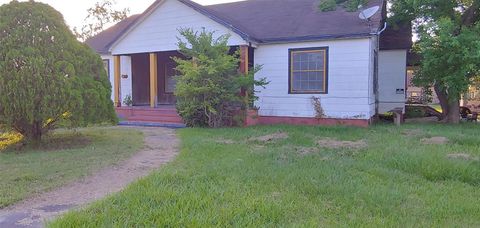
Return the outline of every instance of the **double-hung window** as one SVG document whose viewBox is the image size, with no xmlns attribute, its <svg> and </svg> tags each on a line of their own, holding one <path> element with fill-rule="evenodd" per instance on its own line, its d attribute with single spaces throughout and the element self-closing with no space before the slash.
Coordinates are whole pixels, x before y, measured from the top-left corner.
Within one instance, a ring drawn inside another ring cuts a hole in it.
<svg viewBox="0 0 480 228">
<path fill-rule="evenodd" d="M 289 49 L 289 60 L 290 64 L 289 77 L 289 93 L 296 94 L 326 94 L 328 91 L 328 47 L 323 47 L 321 48 L 295 49 Z"/>
</svg>

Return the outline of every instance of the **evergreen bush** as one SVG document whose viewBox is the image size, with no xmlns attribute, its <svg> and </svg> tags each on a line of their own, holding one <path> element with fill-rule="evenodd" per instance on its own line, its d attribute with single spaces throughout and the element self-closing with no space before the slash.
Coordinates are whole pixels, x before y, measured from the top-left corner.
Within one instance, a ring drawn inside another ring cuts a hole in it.
<svg viewBox="0 0 480 228">
<path fill-rule="evenodd" d="M 87 46 L 77 41 L 65 23 L 61 14 L 46 4 L 31 1 L 25 2 L 13 1 L 0 7 L 0 117 L 7 127 L 12 129 L 23 135 L 26 139 L 37 141 L 41 139 L 44 134 L 53 129 L 61 122 L 73 127 L 91 124 L 109 122 L 114 124 L 117 120 L 110 97 L 111 87 L 101 60 L 97 54 Z"/>
</svg>

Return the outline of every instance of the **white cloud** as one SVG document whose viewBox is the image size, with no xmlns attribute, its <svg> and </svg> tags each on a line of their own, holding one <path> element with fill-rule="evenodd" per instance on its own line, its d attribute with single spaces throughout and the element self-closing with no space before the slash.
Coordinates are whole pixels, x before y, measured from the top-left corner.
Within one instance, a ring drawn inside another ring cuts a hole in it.
<svg viewBox="0 0 480 228">
<path fill-rule="evenodd" d="M 67 23 L 71 27 L 81 27 L 83 20 L 86 16 L 86 10 L 100 0 L 39 0 L 35 1 L 40 2 L 46 3 L 50 5 L 62 13 Z M 136 14 L 141 13 L 151 5 L 155 0 L 117 0 L 117 8 L 130 8 L 132 14 Z M 213 4 L 217 4 L 221 3 L 238 1 L 240 0 L 193 0 L 198 3 L 206 5 Z M 10 2 L 12 0 L 0 0 L 0 5 L 5 4 Z"/>
</svg>

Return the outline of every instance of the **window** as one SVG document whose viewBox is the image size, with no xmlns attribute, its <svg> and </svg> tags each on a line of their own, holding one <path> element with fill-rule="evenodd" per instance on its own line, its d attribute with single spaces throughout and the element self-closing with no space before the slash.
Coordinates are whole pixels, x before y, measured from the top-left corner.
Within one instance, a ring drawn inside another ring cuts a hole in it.
<svg viewBox="0 0 480 228">
<path fill-rule="evenodd" d="M 110 61 L 107 59 L 103 59 L 103 62 L 104 68 L 107 73 L 107 77 L 110 77 Z"/>
<path fill-rule="evenodd" d="M 174 63 L 168 63 L 167 65 L 166 63 L 166 67 L 165 72 L 166 70 L 165 77 L 165 93 L 174 93 L 176 87 L 176 83 L 175 76 L 179 74 L 178 73 L 175 68 L 176 68 L 176 64 Z"/>
<path fill-rule="evenodd" d="M 328 70 L 328 50 L 327 46 L 322 48 L 296 49 L 289 50 L 290 59 L 289 86 L 289 93 L 310 94 L 327 94 Z"/>
</svg>

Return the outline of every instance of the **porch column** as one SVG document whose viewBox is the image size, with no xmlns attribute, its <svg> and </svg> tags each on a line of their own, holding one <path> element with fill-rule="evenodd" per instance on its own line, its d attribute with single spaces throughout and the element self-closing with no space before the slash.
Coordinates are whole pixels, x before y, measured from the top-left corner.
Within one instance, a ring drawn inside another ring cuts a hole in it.
<svg viewBox="0 0 480 228">
<path fill-rule="evenodd" d="M 241 45 L 240 48 L 240 73 L 247 74 L 248 74 L 249 70 L 249 46 L 245 45 Z M 248 94 L 246 90 L 244 89 L 242 89 L 241 94 L 246 98 L 244 99 L 248 99 Z"/>
<path fill-rule="evenodd" d="M 155 53 L 151 53 L 149 54 L 150 64 L 150 107 L 152 107 L 153 108 L 157 106 L 158 94 L 158 77 L 157 58 L 157 54 Z"/>
<path fill-rule="evenodd" d="M 249 46 L 245 45 L 241 45 L 240 48 L 240 72 L 243 73 L 248 74 L 249 70 Z"/>
<path fill-rule="evenodd" d="M 121 75 L 120 77 L 121 71 L 121 69 L 120 56 L 114 56 L 114 89 L 113 87 L 114 93 L 114 103 L 115 107 L 121 107 L 120 91 L 120 87 L 121 79 L 120 81 Z"/>
<path fill-rule="evenodd" d="M 247 74 L 249 73 L 249 46 L 245 45 L 241 45 L 240 48 L 240 73 Z M 250 126 L 252 122 L 251 118 L 250 118 L 248 109 L 251 107 L 247 107 L 247 109 L 245 113 L 244 114 L 244 126 Z M 242 88 L 241 93 L 245 102 L 248 102 L 249 96 L 248 91 L 244 88 Z"/>
</svg>

